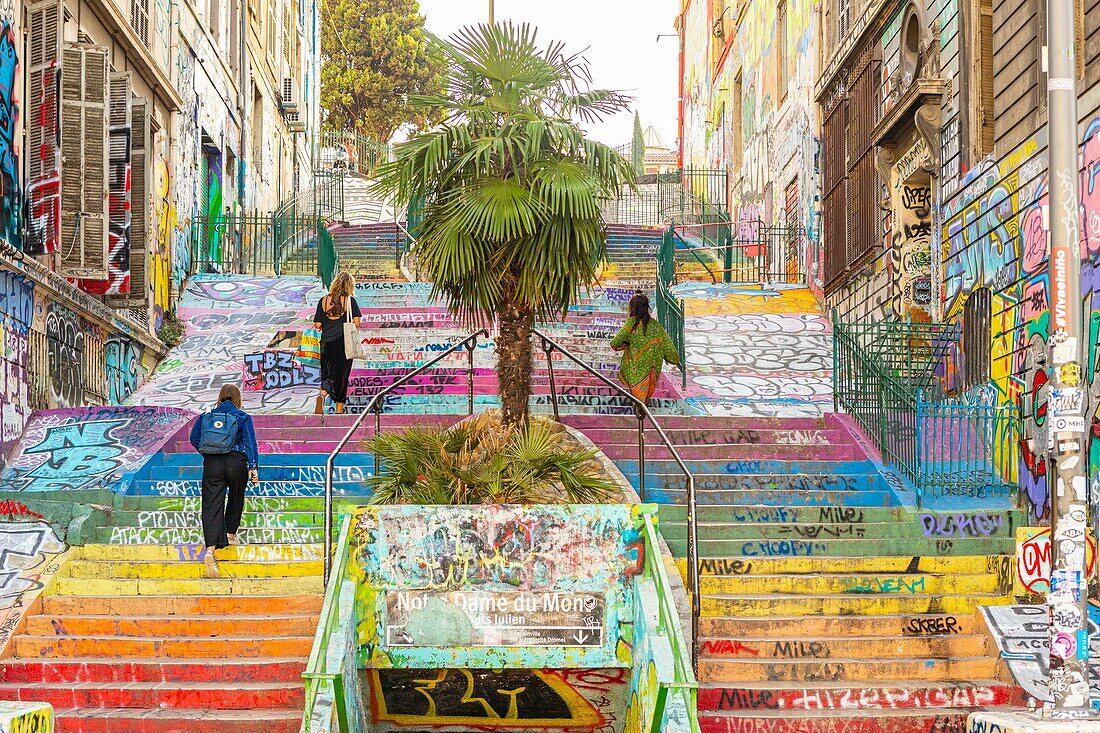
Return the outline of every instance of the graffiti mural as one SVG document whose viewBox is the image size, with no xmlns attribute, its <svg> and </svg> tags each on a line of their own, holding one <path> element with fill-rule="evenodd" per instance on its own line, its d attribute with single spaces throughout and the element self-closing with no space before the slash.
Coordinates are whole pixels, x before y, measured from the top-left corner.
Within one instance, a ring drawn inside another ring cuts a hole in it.
<svg viewBox="0 0 1100 733">
<path fill-rule="evenodd" d="M 49 579 L 60 567 L 59 555 L 65 550 L 65 546 L 57 537 L 50 525 L 41 521 L 0 523 L 0 651 L 1 653 L 23 613 Z"/>
<path fill-rule="evenodd" d="M 37 413 L 31 419 L 8 464 L 0 474 L 5 483 L 19 491 L 38 492 L 93 490 L 125 491 L 137 469 L 194 416 L 191 412 L 169 408 L 133 407 L 104 407 L 68 409 Z"/>
<path fill-rule="evenodd" d="M 641 571 L 643 556 L 639 507 L 585 506 L 370 507 L 359 511 L 355 518 L 352 557 L 364 579 L 359 631 L 361 660 L 365 666 L 422 668 L 493 667 L 517 666 L 505 659 L 522 659 L 524 667 L 616 665 L 622 624 L 628 624 L 634 611 L 630 586 Z"/>
<path fill-rule="evenodd" d="M 60 407 L 75 407 L 83 404 L 83 365 L 84 333 L 76 313 L 56 302 L 50 302 L 47 307 L 45 325 L 48 356 L 50 391 L 50 405 Z"/>
<path fill-rule="evenodd" d="M 0 702 L 0 733 L 54 733 L 54 716 L 53 709 L 48 703 L 34 702 Z"/>
<path fill-rule="evenodd" d="M 34 303 L 34 286 L 30 281 L 15 273 L 0 270 L 0 465 L 21 432 L 30 414 L 28 392 L 27 368 L 29 331 L 33 317 Z"/>
<path fill-rule="evenodd" d="M 0 22 L 0 187 L 0 240 L 17 249 L 22 249 L 21 226 L 22 196 L 20 188 L 20 159 L 19 144 L 16 138 L 16 129 L 19 113 L 16 91 L 21 85 L 18 51 L 19 47 L 11 21 L 6 19 Z"/>
<path fill-rule="evenodd" d="M 142 376 L 142 348 L 140 344 L 123 336 L 114 336 L 106 341 L 105 349 L 108 396 L 110 405 L 121 405 L 139 386 Z"/>
</svg>

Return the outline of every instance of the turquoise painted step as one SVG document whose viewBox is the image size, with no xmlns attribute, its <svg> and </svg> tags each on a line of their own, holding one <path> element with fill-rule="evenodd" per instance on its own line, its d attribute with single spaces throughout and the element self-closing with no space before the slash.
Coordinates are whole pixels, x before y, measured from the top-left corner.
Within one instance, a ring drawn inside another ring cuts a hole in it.
<svg viewBox="0 0 1100 733">
<path fill-rule="evenodd" d="M 280 497 L 261 495 L 245 495 L 245 512 L 323 512 L 323 497 Z M 198 496 L 188 497 L 172 497 L 141 496 L 137 497 L 125 497 L 122 509 L 133 512 L 142 511 L 195 512 L 201 510 L 201 500 Z"/>
<path fill-rule="evenodd" d="M 819 506 L 823 505 L 838 506 L 882 507 L 896 505 L 897 501 L 890 491 L 858 491 L 852 492 L 806 491 L 801 492 L 760 490 L 756 491 L 732 491 L 703 491 L 696 494 L 697 505 L 728 505 L 761 504 L 771 506 Z M 659 489 L 651 489 L 647 487 L 644 498 L 648 502 L 664 504 L 677 504 L 686 503 L 686 492 L 682 489 L 675 491 Z"/>
<path fill-rule="evenodd" d="M 709 474 L 693 473 L 696 491 L 715 490 L 857 491 L 885 491 L 888 487 L 878 474 Z M 647 466 L 646 485 L 673 491 L 683 487 L 684 479 L 683 472 L 655 474 L 650 473 Z M 637 478 L 638 473 L 632 473 L 633 478 Z"/>
<path fill-rule="evenodd" d="M 201 517 L 198 511 L 176 511 L 154 510 L 128 511 L 113 511 L 110 516 L 110 527 L 184 528 L 193 528 L 201 525 Z M 289 512 L 279 511 L 264 512 L 244 511 L 241 527 L 254 528 L 275 528 L 313 526 L 323 526 L 323 512 L 293 511 Z"/>
</svg>

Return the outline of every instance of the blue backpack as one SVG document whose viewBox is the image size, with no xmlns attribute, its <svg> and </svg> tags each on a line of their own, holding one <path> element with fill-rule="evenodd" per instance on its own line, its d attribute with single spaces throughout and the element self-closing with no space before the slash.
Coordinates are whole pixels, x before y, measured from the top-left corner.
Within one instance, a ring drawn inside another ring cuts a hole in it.
<svg viewBox="0 0 1100 733">
<path fill-rule="evenodd" d="M 240 420 L 236 414 L 224 412 L 213 411 L 203 415 L 202 420 L 201 435 L 198 448 L 198 452 L 205 455 L 222 455 L 230 453 L 238 441 L 240 430 Z"/>
</svg>

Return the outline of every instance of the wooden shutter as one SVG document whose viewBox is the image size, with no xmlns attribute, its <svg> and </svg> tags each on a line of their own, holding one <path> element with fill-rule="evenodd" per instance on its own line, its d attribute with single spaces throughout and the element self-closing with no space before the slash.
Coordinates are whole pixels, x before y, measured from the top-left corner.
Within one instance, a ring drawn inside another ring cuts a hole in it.
<svg viewBox="0 0 1100 733">
<path fill-rule="evenodd" d="M 142 303 L 149 286 L 148 269 L 149 265 L 150 209 L 152 146 L 152 104 L 148 98 L 134 98 L 131 102 L 131 184 L 130 239 L 131 249 L 130 268 L 131 278 L 130 283 L 131 303 L 136 305 Z"/>
<path fill-rule="evenodd" d="M 979 98 L 977 127 L 980 149 L 974 159 L 975 161 L 993 152 L 995 140 L 994 129 L 995 114 L 994 107 L 995 94 L 994 87 L 994 44 L 993 13 L 992 0 L 977 0 L 978 50 L 980 56 L 976 65 L 980 77 L 978 85 Z"/>
<path fill-rule="evenodd" d="M 848 135 L 848 239 L 847 264 L 849 268 L 857 266 L 879 249 L 882 242 L 878 201 L 879 182 L 874 162 L 875 149 L 871 134 L 876 118 L 875 90 L 880 81 L 879 64 L 873 57 L 873 51 L 869 49 L 864 52 L 853 73 L 849 85 L 850 91 Z"/>
<path fill-rule="evenodd" d="M 131 114 L 130 106 L 131 84 L 129 72 L 111 72 L 109 76 L 109 146 L 108 169 L 108 241 L 109 245 L 108 286 L 107 293 L 111 295 L 129 294 L 130 290 L 131 240 L 130 206 L 131 202 Z"/>
<path fill-rule="evenodd" d="M 107 48 L 66 42 L 62 51 L 61 86 L 61 181 L 59 262 L 58 273 L 66 277 L 96 279 L 106 279 L 108 275 L 107 188 L 108 133 L 107 118 Z"/>
<path fill-rule="evenodd" d="M 58 100 L 58 72 L 61 55 L 63 8 L 61 0 L 48 0 L 28 6 L 28 66 L 28 113 L 26 117 L 27 153 L 27 184 L 28 233 L 25 249 L 34 255 L 56 251 L 59 239 L 59 181 L 61 158 L 59 142 L 60 123 Z"/>
<path fill-rule="evenodd" d="M 824 122 L 823 148 L 823 224 L 822 241 L 824 249 L 825 288 L 830 289 L 842 283 L 840 278 L 846 272 L 847 256 L 847 232 L 846 227 L 847 213 L 846 115 L 848 100 L 841 97 L 826 114 Z"/>
<path fill-rule="evenodd" d="M 138 37 L 144 45 L 149 46 L 150 42 L 149 29 L 149 4 L 150 0 L 130 0 L 130 23 Z"/>
</svg>

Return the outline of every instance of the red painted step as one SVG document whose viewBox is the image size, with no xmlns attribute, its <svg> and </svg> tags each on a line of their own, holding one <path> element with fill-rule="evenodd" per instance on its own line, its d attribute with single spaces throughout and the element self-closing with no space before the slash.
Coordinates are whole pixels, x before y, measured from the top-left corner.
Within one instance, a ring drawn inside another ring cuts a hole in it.
<svg viewBox="0 0 1100 733">
<path fill-rule="evenodd" d="M 220 681 L 198 683 L 176 682 L 118 682 L 114 683 L 82 682 L 37 683 L 32 686 L 17 684 L 0 685 L 0 699 L 20 701 L 46 702 L 57 708 L 223 709 L 228 710 L 255 709 L 294 709 L 300 711 L 304 702 L 304 685 L 299 679 L 279 682 L 235 682 L 230 684 Z"/>
<path fill-rule="evenodd" d="M 6 659 L 0 666 L 0 683 L 75 683 L 96 682 L 102 684 L 121 682 L 162 682 L 168 680 L 185 680 L 190 683 L 212 683 L 231 684 L 257 682 L 301 681 L 301 674 L 307 663 L 306 658 L 266 658 L 258 665 L 255 660 L 243 661 L 210 659 L 202 662 L 163 660 L 123 660 L 87 657 L 59 659 Z"/>
<path fill-rule="evenodd" d="M 996 681 L 965 683 L 908 681 L 903 685 L 846 684 L 824 683 L 817 685 L 811 683 L 801 687 L 784 687 L 769 683 L 733 683 L 699 688 L 698 693 L 698 708 L 701 714 L 737 711 L 750 714 L 756 711 L 854 710 L 953 708 L 980 708 L 994 706 L 1027 706 L 1027 694 L 1017 686 Z"/>
</svg>

